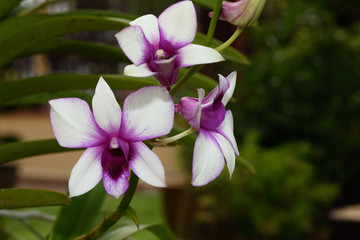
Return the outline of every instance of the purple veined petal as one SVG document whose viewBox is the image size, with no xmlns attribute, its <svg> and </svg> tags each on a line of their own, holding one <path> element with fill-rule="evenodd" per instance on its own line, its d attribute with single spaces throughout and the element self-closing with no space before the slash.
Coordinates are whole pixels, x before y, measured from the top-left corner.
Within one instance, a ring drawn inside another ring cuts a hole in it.
<svg viewBox="0 0 360 240">
<path fill-rule="evenodd" d="M 149 42 L 146 38 L 144 32 L 140 26 L 129 26 L 118 32 L 115 36 L 121 48 L 126 56 L 136 65 L 140 65 L 146 62 L 151 55 L 154 51 L 154 48 Z"/>
<path fill-rule="evenodd" d="M 217 178 L 223 169 L 225 164 L 224 157 L 221 150 L 219 145 L 214 136 L 212 136 L 211 132 L 201 129 L 195 143 L 193 158 L 192 173 L 192 185 L 197 186 L 202 186 L 207 184 Z"/>
<path fill-rule="evenodd" d="M 99 126 L 111 136 L 117 136 L 120 128 L 121 120 L 121 109 L 112 91 L 108 85 L 102 77 L 100 77 L 99 81 L 96 87 L 94 96 L 92 100 L 92 105 L 93 109 L 94 117 Z"/>
<path fill-rule="evenodd" d="M 169 59 L 165 59 L 149 62 L 149 66 L 153 72 L 156 72 L 155 77 L 160 83 L 163 86 L 169 87 L 176 83 L 178 74 L 178 68 L 176 68 L 176 56 L 174 56 Z"/>
<path fill-rule="evenodd" d="M 179 67 L 186 67 L 194 65 L 203 64 L 213 63 L 223 61 L 225 60 L 219 52 L 212 48 L 200 45 L 194 44 L 188 44 L 178 50 L 178 56 L 180 63 Z"/>
<path fill-rule="evenodd" d="M 50 100 L 49 103 L 51 107 L 50 112 L 50 116 L 53 132 L 60 146 L 70 148 L 78 148 L 91 147 L 99 145 L 107 138 L 107 134 L 98 126 L 88 104 L 83 100 L 76 98 L 63 98 L 59 99 Z"/>
<path fill-rule="evenodd" d="M 162 164 L 160 160 L 157 155 L 148 148 L 144 143 L 140 142 L 133 142 L 131 145 L 132 155 L 131 153 L 131 158 L 129 161 L 130 167 L 135 174 L 141 179 L 145 182 L 151 185 L 158 187 L 166 187 L 165 176 L 165 172 Z"/>
<path fill-rule="evenodd" d="M 236 155 L 239 155 L 239 151 L 237 145 L 236 140 L 234 136 L 233 125 L 233 116 L 231 111 L 229 109 L 226 113 L 225 118 L 223 122 L 215 131 L 223 135 L 231 144 L 233 148 Z"/>
<path fill-rule="evenodd" d="M 138 65 L 138 66 L 134 64 L 130 65 L 127 65 L 124 70 L 124 75 L 135 77 L 146 77 L 155 75 L 156 73 L 151 71 L 147 63 L 143 63 L 145 64 Z"/>
<path fill-rule="evenodd" d="M 198 94 L 199 98 L 198 99 L 189 97 L 183 97 L 180 101 L 176 108 L 177 108 L 176 111 L 183 116 L 183 117 L 190 125 L 196 129 L 200 129 L 200 125 L 201 115 L 202 114 L 201 109 L 201 104 L 205 94 L 205 91 L 202 89 L 198 89 Z"/>
<path fill-rule="evenodd" d="M 226 77 L 228 80 L 230 84 L 229 88 L 226 91 L 222 99 L 222 103 L 226 106 L 228 102 L 231 98 L 234 92 L 234 91 L 236 84 L 237 72 L 235 71 L 233 71 Z M 224 78 L 223 76 L 219 75 L 219 81 L 220 79 L 220 78 Z"/>
<path fill-rule="evenodd" d="M 149 42 L 151 44 L 156 48 L 158 47 L 160 39 L 159 28 L 158 21 L 157 17 L 151 14 L 147 14 L 138 18 L 131 22 L 130 21 L 130 25 L 135 26 L 140 26 L 142 29 L 144 33 L 146 38 Z"/>
<path fill-rule="evenodd" d="M 172 5 L 166 9 L 164 11 L 158 18 L 159 23 L 159 27 L 161 38 L 170 42 L 176 49 L 180 48 L 189 43 L 193 41 L 196 33 L 197 23 L 197 19 L 195 9 L 193 3 L 190 1 L 182 1 Z"/>
<path fill-rule="evenodd" d="M 220 146 L 222 152 L 225 158 L 228 168 L 230 175 L 230 179 L 234 171 L 235 165 L 235 154 L 231 144 L 224 136 L 219 133 L 215 132 L 212 132 L 212 134 L 215 138 Z"/>
<path fill-rule="evenodd" d="M 222 100 L 223 97 L 230 86 L 228 79 L 219 74 L 219 82 L 218 86 L 213 89 L 204 100 L 203 103 L 206 104 L 212 102 L 216 102 Z"/>
<path fill-rule="evenodd" d="M 119 134 L 122 138 L 131 141 L 141 141 L 165 135 L 169 133 L 172 128 L 174 119 L 174 104 L 171 96 L 165 87 L 155 86 L 142 88 L 131 94 L 124 100 L 122 122 Z"/>
<path fill-rule="evenodd" d="M 98 184 L 102 177 L 101 156 L 104 149 L 103 145 L 95 147 L 91 147 L 85 150 L 85 151 L 76 164 L 72 170 L 70 176 L 68 186 L 69 184 L 69 196 L 73 197 L 81 195 L 89 191 L 93 188 Z"/>
<path fill-rule="evenodd" d="M 109 195 L 113 196 L 118 199 L 119 197 L 125 193 L 129 186 L 129 182 L 130 170 L 127 170 L 122 172 L 120 176 L 116 179 L 112 178 L 108 171 L 103 171 L 103 185 L 106 191 Z"/>
</svg>

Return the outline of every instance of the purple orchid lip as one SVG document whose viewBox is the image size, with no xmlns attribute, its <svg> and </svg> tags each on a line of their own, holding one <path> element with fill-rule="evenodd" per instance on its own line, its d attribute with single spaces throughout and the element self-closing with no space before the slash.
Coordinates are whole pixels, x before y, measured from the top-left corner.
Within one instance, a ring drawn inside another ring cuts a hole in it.
<svg viewBox="0 0 360 240">
<path fill-rule="evenodd" d="M 125 54 L 134 64 L 126 66 L 124 70 L 125 75 L 137 77 L 154 76 L 164 86 L 169 87 L 177 82 L 179 68 L 195 65 L 223 61 L 224 59 L 217 51 L 211 48 L 190 43 L 195 39 L 197 24 L 195 7 L 191 1 L 180 1 L 167 8 L 158 18 L 150 14 L 140 17 L 129 23 L 131 26 L 124 29 L 115 35 L 121 48 Z"/>
<path fill-rule="evenodd" d="M 131 168 L 141 179 L 149 184 L 160 187 L 166 186 L 164 169 L 159 159 L 142 141 L 162 136 L 168 134 L 172 128 L 174 117 L 174 103 L 168 91 L 163 87 L 155 86 L 142 88 L 131 94 L 125 99 L 122 112 L 116 100 L 114 95 L 104 79 L 100 78 L 96 88 L 92 103 L 93 107 L 93 114 L 87 103 L 81 99 L 73 98 L 56 99 L 49 101 L 51 108 L 51 122 L 55 136 L 61 146 L 73 148 L 83 147 L 87 148 L 71 172 L 69 183 L 70 197 L 81 195 L 92 189 L 102 178 L 104 187 L 108 194 L 118 198 L 126 191 L 129 185 L 128 180 Z"/>
<path fill-rule="evenodd" d="M 186 121 L 194 128 L 198 130 L 199 134 L 196 140 L 193 157 L 192 184 L 195 186 L 202 186 L 214 180 L 221 172 L 224 167 L 226 161 L 229 170 L 230 178 L 234 170 L 235 162 L 235 154 L 239 155 L 239 153 L 233 131 L 233 119 L 231 111 L 226 111 L 225 107 L 233 94 L 236 82 L 236 72 L 234 71 L 226 77 L 219 75 L 219 85 L 210 92 L 208 96 L 204 97 L 205 93 L 203 89 L 198 89 L 199 98 L 183 97 L 175 107 L 176 111 L 183 116 Z"/>
</svg>

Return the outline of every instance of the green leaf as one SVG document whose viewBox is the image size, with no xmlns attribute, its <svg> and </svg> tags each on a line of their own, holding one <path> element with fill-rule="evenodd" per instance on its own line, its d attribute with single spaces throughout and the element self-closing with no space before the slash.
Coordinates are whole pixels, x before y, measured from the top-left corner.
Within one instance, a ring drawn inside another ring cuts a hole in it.
<svg viewBox="0 0 360 240">
<path fill-rule="evenodd" d="M 99 240 L 118 240 L 126 238 L 134 234 L 135 233 L 142 231 L 146 231 L 150 232 L 156 236 L 161 240 L 175 240 L 176 238 L 174 234 L 172 232 L 166 225 L 162 224 L 141 225 L 139 229 L 139 230 L 133 225 L 128 224 L 130 225 L 124 225 L 106 233 L 99 238 Z"/>
<path fill-rule="evenodd" d="M 221 53 L 225 59 L 226 59 L 235 63 L 249 65 L 250 63 L 246 56 L 236 49 L 230 46 L 223 51 Z M 206 35 L 205 35 L 201 33 L 197 33 L 196 37 L 195 38 L 194 43 L 200 44 L 204 44 L 206 41 Z M 210 46 L 214 48 L 220 46 L 223 42 L 220 41 L 214 38 Z"/>
<path fill-rule="evenodd" d="M 21 208 L 30 207 L 47 206 L 66 205 L 70 204 L 70 200 L 67 195 L 58 192 L 46 190 L 34 189 L 0 189 L 0 209 L 6 209 Z"/>
<path fill-rule="evenodd" d="M 137 214 L 134 208 L 130 205 L 129 206 L 126 210 L 124 209 L 118 209 L 118 211 L 121 215 L 125 216 L 129 219 L 134 222 L 138 229 L 139 229 L 139 222 Z"/>
<path fill-rule="evenodd" d="M 86 89 L 95 88 L 100 76 L 100 75 L 71 74 L 70 74 L 55 74 L 46 76 L 36 77 L 5 83 L 0 85 L 0 104 L 4 104 L 8 101 L 22 97 L 44 92 L 58 91 L 63 90 Z M 153 85 L 158 85 L 157 79 L 151 78 L 138 78 L 121 75 L 102 75 L 112 89 L 118 89 L 135 90 L 141 87 Z"/>
<path fill-rule="evenodd" d="M 109 17 L 81 14 L 78 12 L 72 12 L 74 13 L 49 15 L 48 14 L 30 15 L 22 17 L 14 18 L 4 21 L 0 25 L 0 67 L 4 66 L 18 56 L 27 49 L 35 44 L 53 37 L 75 32 L 95 30 L 119 30 L 129 25 L 129 19 Z"/>
<path fill-rule="evenodd" d="M 119 47 L 110 46 L 102 44 L 84 41 L 62 38 L 54 38 L 40 43 L 24 51 L 19 57 L 24 57 L 29 56 L 40 53 L 49 54 L 74 55 L 98 60 L 114 62 L 130 62 Z"/>
<path fill-rule="evenodd" d="M 9 143 L 0 145 L 0 164 L 12 161 L 18 159 L 33 156 L 50 153 L 79 150 L 77 149 L 73 149 L 60 147 L 55 138 L 50 140 L 42 140 L 25 142 L 21 142 Z"/>
<path fill-rule="evenodd" d="M 215 0 L 193 0 L 194 3 L 204 7 L 208 9 L 208 10 L 212 10 L 215 4 Z"/>
<path fill-rule="evenodd" d="M 63 206 L 60 210 L 51 232 L 48 239 L 51 240 L 68 240 L 85 233 L 91 230 L 97 219 L 99 215 L 102 206 L 104 202 L 106 197 L 106 193 L 103 186 L 102 180 L 98 185 L 90 191 L 80 196 L 71 198 L 71 204 L 68 206 Z"/>
<path fill-rule="evenodd" d="M 0 3 L 0 18 L 1 18 L 12 10 L 19 5 L 22 0 L 1 0 Z"/>
</svg>

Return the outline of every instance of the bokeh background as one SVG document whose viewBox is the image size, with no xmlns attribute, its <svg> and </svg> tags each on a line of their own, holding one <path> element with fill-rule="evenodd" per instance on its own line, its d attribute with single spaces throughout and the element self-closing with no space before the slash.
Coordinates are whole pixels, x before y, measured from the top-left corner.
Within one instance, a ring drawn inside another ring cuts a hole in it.
<svg viewBox="0 0 360 240">
<path fill-rule="evenodd" d="M 239 75 L 234 97 L 236 101 L 229 103 L 235 119 L 235 133 L 241 156 L 256 168 L 256 175 L 238 165 L 230 181 L 226 168 L 219 178 L 202 188 L 194 188 L 189 185 L 192 149 L 179 147 L 167 149 L 161 152 L 168 172 L 169 188 L 161 190 L 142 185 L 139 190 L 138 214 L 154 216 L 155 220 L 169 223 L 180 239 L 319 239 L 359 239 L 360 233 L 360 164 L 359 160 L 360 140 L 360 2 L 356 0 L 343 1 L 337 0 L 268 0 L 257 26 L 246 29 L 233 46 L 246 55 L 251 64 L 219 64 L 203 68 L 202 72 L 216 79 L 218 73 L 225 75 L 236 69 Z M 12 81 L 23 78 L 53 73 L 69 72 L 95 74 L 121 73 L 124 65 L 95 58 L 90 59 L 58 54 L 41 54 L 16 60 L 0 73 L 0 81 Z M 23 160 L 16 164 L 7 165 L 0 177 L 4 186 L 41 186 L 66 191 L 66 182 L 72 166 L 77 161 L 79 155 L 60 155 L 53 165 L 46 165 L 47 159 Z M 51 137 L 47 106 L 28 99 L 20 107 L 9 104 L 1 108 L 0 121 L 0 137 L 2 142 L 47 138 Z M 76 9 L 105 9 L 141 15 L 151 13 L 157 15 L 174 2 L 169 0 L 130 1 L 114 0 L 79 0 L 58 3 L 48 8 L 48 12 L 61 12 Z M 70 34 L 69 38 L 105 43 L 116 47 L 115 31 L 102 31 Z M 236 28 L 225 22 L 219 22 L 215 37 L 224 42 Z M 198 5 L 198 30 L 205 33 L 209 23 L 208 9 Z M 5 175 L 15 174 L 15 182 L 5 183 Z M 23 1 L 23 7 L 32 6 L 40 1 Z M 38 125 L 45 127 L 31 132 Z M 154 220 L 145 216 L 145 222 Z M 125 92 L 117 92 L 120 98 Z M 114 204 L 111 198 L 107 206 Z M 55 168 L 62 171 L 50 172 Z"/>
</svg>

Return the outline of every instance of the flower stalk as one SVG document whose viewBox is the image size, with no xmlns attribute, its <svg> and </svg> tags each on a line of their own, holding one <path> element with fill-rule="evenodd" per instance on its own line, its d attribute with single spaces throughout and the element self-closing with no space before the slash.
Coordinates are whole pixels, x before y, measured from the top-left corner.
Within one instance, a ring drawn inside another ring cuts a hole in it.
<svg viewBox="0 0 360 240">
<path fill-rule="evenodd" d="M 168 138 L 158 139 L 157 138 L 155 142 L 150 142 L 149 144 L 153 146 L 166 146 L 166 145 L 176 141 L 189 135 L 196 131 L 196 129 L 192 127 L 191 127 L 185 131 L 173 136 Z"/>
</svg>

